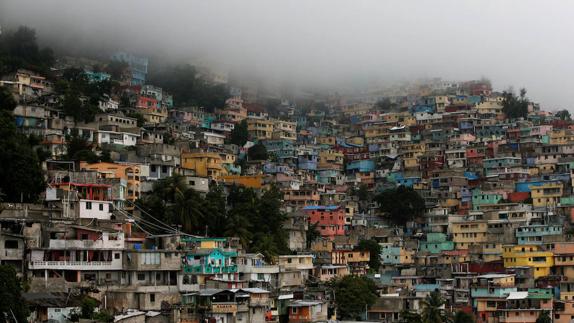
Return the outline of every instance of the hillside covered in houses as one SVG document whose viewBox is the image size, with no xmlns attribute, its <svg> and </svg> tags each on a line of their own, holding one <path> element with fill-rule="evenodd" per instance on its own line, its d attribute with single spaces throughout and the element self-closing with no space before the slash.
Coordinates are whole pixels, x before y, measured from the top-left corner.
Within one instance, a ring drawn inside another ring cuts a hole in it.
<svg viewBox="0 0 574 323">
<path fill-rule="evenodd" d="M 369 321 L 374 322 L 481 322 L 546 322 L 569 323 L 574 319 L 574 192 L 574 124 L 567 110 L 549 112 L 529 99 L 526 90 L 493 89 L 490 80 L 446 81 L 438 78 L 414 81 L 359 94 L 326 93 L 295 96 L 230 81 L 227 76 L 189 65 L 154 67 L 154 61 L 136 53 L 118 52 L 105 58 L 55 55 L 51 49 L 39 46 L 33 29 L 23 27 L 0 34 L 0 286 L 0 322 L 169 322 L 196 323 Z"/>
</svg>

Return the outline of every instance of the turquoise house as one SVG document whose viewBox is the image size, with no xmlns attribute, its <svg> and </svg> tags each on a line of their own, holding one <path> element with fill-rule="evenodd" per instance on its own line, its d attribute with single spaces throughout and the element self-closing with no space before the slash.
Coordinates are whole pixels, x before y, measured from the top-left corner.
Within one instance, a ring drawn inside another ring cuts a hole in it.
<svg viewBox="0 0 574 323">
<path fill-rule="evenodd" d="M 428 233 L 426 237 L 426 241 L 419 241 L 419 250 L 424 252 L 428 252 L 432 254 L 438 254 L 444 251 L 454 250 L 454 244 L 452 241 L 448 241 L 446 235 L 443 233 Z"/>
<path fill-rule="evenodd" d="M 183 264 L 183 269 L 185 273 L 198 274 L 208 274 L 231 273 L 237 273 L 237 266 L 236 262 L 237 252 L 233 251 L 224 251 L 220 249 L 202 249 L 197 251 L 191 252 L 184 256 L 182 260 Z"/>
</svg>

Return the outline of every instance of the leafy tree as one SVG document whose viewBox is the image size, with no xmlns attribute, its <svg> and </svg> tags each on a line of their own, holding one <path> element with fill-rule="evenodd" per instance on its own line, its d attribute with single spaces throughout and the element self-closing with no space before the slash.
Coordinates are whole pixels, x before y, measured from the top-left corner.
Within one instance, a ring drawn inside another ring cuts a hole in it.
<svg viewBox="0 0 574 323">
<path fill-rule="evenodd" d="M 551 323 L 552 321 L 551 316 L 550 318 L 549 312 L 545 310 L 541 312 L 536 320 L 536 323 Z"/>
<path fill-rule="evenodd" d="M 211 215 L 206 218 L 206 224 L 208 228 L 208 233 L 214 236 L 223 236 L 224 234 L 227 217 L 226 204 L 226 197 L 221 186 L 217 185 L 212 185 L 209 192 L 205 196 L 203 209 L 205 213 Z"/>
<path fill-rule="evenodd" d="M 93 317 L 95 309 L 98 305 L 97 301 L 94 299 L 90 297 L 85 297 L 82 301 L 80 308 L 81 314 L 81 318 L 86 319 L 90 319 Z"/>
<path fill-rule="evenodd" d="M 356 195 L 359 199 L 359 201 L 368 201 L 370 197 L 370 193 L 366 184 L 361 184 L 356 192 Z"/>
<path fill-rule="evenodd" d="M 379 194 L 376 199 L 380 206 L 380 210 L 384 212 L 386 217 L 393 223 L 400 226 L 404 226 L 408 222 L 412 220 L 416 217 L 422 215 L 425 209 L 425 204 L 424 200 L 416 191 L 409 187 L 401 186 L 394 189 L 386 190 Z"/>
<path fill-rule="evenodd" d="M 474 323 L 475 321 L 475 319 L 473 315 L 472 314 L 461 311 L 457 311 L 454 317 L 454 323 Z"/>
<path fill-rule="evenodd" d="M 317 223 L 310 223 L 306 232 L 306 236 L 307 248 L 310 248 L 312 243 L 321 237 L 321 235 L 318 229 L 319 224 Z"/>
<path fill-rule="evenodd" d="M 114 80 L 121 81 L 122 77 L 122 75 L 129 67 L 129 65 L 125 62 L 120 61 L 112 60 L 107 65 L 105 69 L 106 72 L 110 74 L 111 78 Z"/>
<path fill-rule="evenodd" d="M 0 265 L 0 323 L 13 321 L 7 318 L 14 316 L 18 322 L 27 322 L 27 318 L 29 314 L 29 311 L 21 295 L 22 289 L 21 283 L 16 274 L 14 267 L 7 265 Z"/>
<path fill-rule="evenodd" d="M 426 297 L 422 302 L 422 311 L 421 315 L 423 323 L 437 323 L 450 322 L 451 320 L 446 311 L 442 308 L 445 303 L 445 301 L 438 290 L 436 290 L 427 295 Z"/>
<path fill-rule="evenodd" d="M 268 159 L 268 155 L 266 147 L 261 143 L 260 142 L 249 148 L 248 152 L 248 156 L 249 160 L 266 160 Z"/>
<path fill-rule="evenodd" d="M 507 118 L 526 118 L 528 114 L 528 107 L 530 103 L 526 96 L 526 89 L 520 89 L 520 95 L 518 96 L 515 95 L 512 90 L 510 90 L 503 92 L 503 111 Z"/>
<path fill-rule="evenodd" d="M 369 240 L 362 240 L 359 242 L 358 249 L 360 250 L 369 251 L 370 255 L 369 268 L 375 272 L 378 272 L 381 264 L 380 259 L 381 248 L 376 240 L 371 239 Z"/>
<path fill-rule="evenodd" d="M 79 135 L 77 129 L 72 129 L 71 134 L 67 139 L 67 146 L 66 144 L 67 152 L 67 159 L 71 160 L 82 161 L 86 161 L 90 163 L 98 162 L 99 160 L 98 156 L 93 152 L 90 143 L 84 138 Z"/>
<path fill-rule="evenodd" d="M 149 78 L 150 83 L 157 85 L 173 95 L 175 107 L 186 106 L 201 106 L 206 108 L 206 110 L 212 112 L 214 109 L 223 107 L 228 96 L 227 90 L 225 86 L 212 84 L 206 81 L 197 71 L 192 65 L 178 65 L 176 66 L 165 66 L 158 69 L 150 69 Z"/>
<path fill-rule="evenodd" d="M 0 110 L 8 111 L 11 112 L 16 108 L 17 104 L 13 96 L 9 90 L 9 89 L 4 87 L 0 87 Z"/>
<path fill-rule="evenodd" d="M 384 99 L 377 101 L 375 105 L 376 108 L 382 111 L 389 111 L 395 108 L 396 106 L 396 104 L 391 102 L 389 98 L 384 98 Z"/>
<path fill-rule="evenodd" d="M 349 275 L 337 280 L 333 282 L 333 286 L 335 295 L 335 300 L 338 316 L 344 320 L 355 320 L 360 319 L 361 314 L 365 312 L 365 308 L 372 305 L 375 301 L 377 297 L 377 290 L 374 282 L 368 278 L 363 276 L 359 277 L 360 276 Z"/>
<path fill-rule="evenodd" d="M 568 121 L 572 120 L 570 112 L 568 110 L 564 109 L 564 110 L 559 111 L 555 113 L 555 117 L 556 117 L 562 120 L 566 120 Z"/>
<path fill-rule="evenodd" d="M 401 320 L 399 321 L 402 323 L 418 323 L 422 322 L 422 319 L 420 314 L 416 312 L 412 311 L 405 310 L 400 313 Z"/>
<path fill-rule="evenodd" d="M 22 68 L 45 74 L 49 72 L 49 67 L 53 65 L 54 61 L 54 56 L 52 50 L 48 48 L 40 49 L 36 41 L 36 35 L 35 30 L 21 25 L 16 31 L 8 31 L 0 35 L 0 75 L 15 72 L 17 69 Z"/>
<path fill-rule="evenodd" d="M 132 112 L 125 113 L 127 117 L 135 118 L 137 121 L 137 125 L 138 127 L 142 127 L 145 123 L 146 121 L 144 117 L 141 113 L 132 111 Z"/>
<path fill-rule="evenodd" d="M 243 119 L 240 123 L 236 124 L 231 134 L 230 142 L 241 147 L 248 141 L 248 135 L 249 137 L 247 121 Z"/>
<path fill-rule="evenodd" d="M 36 201 L 39 195 L 45 188 L 45 183 L 43 173 L 38 155 L 31 145 L 27 137 L 17 131 L 14 118 L 10 111 L 5 110 L 3 105 L 0 114 L 0 166 L 0 190 L 4 196 L 4 201 L 9 202 L 32 202 Z"/>
</svg>

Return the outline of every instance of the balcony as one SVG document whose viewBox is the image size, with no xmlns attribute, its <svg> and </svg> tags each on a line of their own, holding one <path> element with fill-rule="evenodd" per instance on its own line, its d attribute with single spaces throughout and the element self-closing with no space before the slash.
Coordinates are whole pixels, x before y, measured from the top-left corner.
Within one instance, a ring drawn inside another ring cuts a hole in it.
<svg viewBox="0 0 574 323">
<path fill-rule="evenodd" d="M 52 249 L 98 249 L 113 250 L 117 249 L 120 250 L 125 247 L 124 240 L 74 240 L 54 239 L 49 240 L 49 248 Z"/>
<path fill-rule="evenodd" d="M 122 270 L 122 264 L 121 260 L 119 261 L 111 261 L 107 262 L 101 261 L 39 261 L 33 261 L 29 262 L 29 268 L 32 270 L 48 269 L 51 270 Z"/>
<path fill-rule="evenodd" d="M 230 273 L 237 273 L 237 265 L 221 266 L 200 265 L 188 265 L 184 266 L 184 273 L 205 274 L 209 274 Z"/>
<path fill-rule="evenodd" d="M 2 260 L 22 260 L 24 256 L 24 251 L 21 249 L 4 249 L 4 250 L 0 256 L 1 261 Z"/>
<path fill-rule="evenodd" d="M 278 273 L 280 268 L 276 265 L 261 265 L 257 266 L 243 265 L 239 265 L 238 267 L 238 271 L 244 273 L 266 274 L 271 274 Z"/>
</svg>

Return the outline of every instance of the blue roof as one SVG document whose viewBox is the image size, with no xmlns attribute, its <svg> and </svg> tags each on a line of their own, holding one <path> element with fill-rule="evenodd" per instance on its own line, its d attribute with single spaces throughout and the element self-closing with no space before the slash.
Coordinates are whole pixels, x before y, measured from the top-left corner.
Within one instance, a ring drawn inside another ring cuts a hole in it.
<svg viewBox="0 0 574 323">
<path fill-rule="evenodd" d="M 304 207 L 304 210 L 335 210 L 339 208 L 340 207 L 335 205 L 332 205 L 328 206 L 308 206 Z"/>
<path fill-rule="evenodd" d="M 464 172 L 464 176 L 469 180 L 475 180 L 479 179 L 479 176 L 476 176 L 478 175 L 472 172 Z"/>
</svg>

